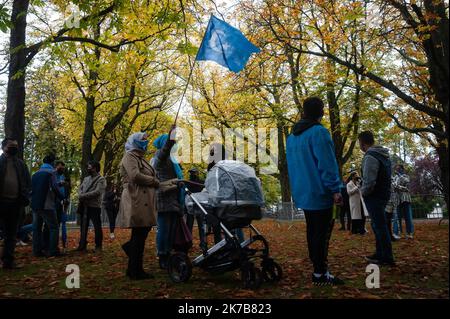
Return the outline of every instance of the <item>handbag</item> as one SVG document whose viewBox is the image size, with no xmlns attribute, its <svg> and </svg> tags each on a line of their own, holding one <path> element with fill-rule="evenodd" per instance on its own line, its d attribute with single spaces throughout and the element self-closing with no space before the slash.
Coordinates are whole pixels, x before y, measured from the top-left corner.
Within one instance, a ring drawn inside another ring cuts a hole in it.
<svg viewBox="0 0 450 319">
<path fill-rule="evenodd" d="M 179 216 L 177 218 L 175 230 L 175 235 L 173 248 L 175 251 L 187 253 L 188 251 L 192 246 L 192 240 L 193 242 L 192 234 L 189 229 L 183 217 Z"/>
</svg>

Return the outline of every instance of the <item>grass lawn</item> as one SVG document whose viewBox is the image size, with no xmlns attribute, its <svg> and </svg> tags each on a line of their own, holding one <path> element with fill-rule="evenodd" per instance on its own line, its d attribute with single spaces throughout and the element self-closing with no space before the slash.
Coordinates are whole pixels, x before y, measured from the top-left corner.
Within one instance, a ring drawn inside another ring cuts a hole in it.
<svg viewBox="0 0 450 319">
<path fill-rule="evenodd" d="M 58 258 L 35 258 L 31 256 L 31 247 L 17 247 L 17 261 L 25 267 L 13 272 L 0 270 L 0 298 L 445 298 L 449 299 L 449 265 L 448 224 L 439 226 L 436 221 L 417 221 L 416 226 L 416 235 L 414 240 L 403 240 L 393 243 L 397 266 L 392 268 L 381 267 L 380 289 L 368 289 L 365 284 L 366 276 L 366 263 L 363 257 L 374 252 L 374 239 L 372 233 L 365 236 L 354 235 L 338 230 L 336 224 L 330 245 L 329 262 L 331 271 L 346 281 L 346 285 L 339 287 L 315 287 L 311 285 L 310 280 L 312 269 L 308 258 L 306 242 L 305 225 L 302 221 L 292 223 L 263 220 L 254 224 L 269 241 L 272 255 L 282 266 L 285 278 L 277 284 L 264 284 L 256 291 L 241 289 L 238 272 L 212 276 L 196 268 L 189 282 L 182 284 L 175 284 L 170 281 L 166 272 L 159 269 L 155 255 L 155 231 L 151 232 L 146 246 L 145 257 L 145 268 L 156 276 L 154 280 L 138 281 L 129 281 L 124 275 L 127 260 L 120 246 L 129 236 L 129 230 L 117 230 L 115 240 L 110 240 L 106 229 L 104 229 L 105 238 L 104 251 L 99 254 L 92 253 L 82 254 L 71 251 L 77 247 L 78 231 L 69 231 L 69 251 L 66 256 Z M 65 283 L 67 274 L 65 270 L 67 264 L 76 264 L 80 266 L 81 280 L 81 289 L 67 289 Z M 199 255 L 196 238 L 190 256 Z M 94 241 L 90 233 L 90 244 Z"/>
</svg>

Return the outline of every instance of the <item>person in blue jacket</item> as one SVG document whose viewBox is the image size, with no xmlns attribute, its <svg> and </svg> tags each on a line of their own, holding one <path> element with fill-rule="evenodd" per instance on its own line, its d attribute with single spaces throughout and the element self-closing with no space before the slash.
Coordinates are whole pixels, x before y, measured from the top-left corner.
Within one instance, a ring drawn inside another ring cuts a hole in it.
<svg viewBox="0 0 450 319">
<path fill-rule="evenodd" d="M 311 278 L 314 285 L 339 285 L 345 282 L 329 273 L 327 259 L 329 243 L 334 223 L 333 214 L 333 204 L 342 205 L 341 184 L 342 184 L 335 156 L 334 146 L 329 133 L 326 128 L 322 126 L 320 122 L 324 114 L 324 103 L 319 97 L 309 97 L 304 101 L 302 118 L 293 128 L 292 133 L 287 137 L 286 153 L 292 197 L 296 206 L 304 211 L 307 225 L 307 237 L 309 256 L 313 264 L 314 270 Z"/>
<path fill-rule="evenodd" d="M 60 192 L 54 170 L 55 156 L 51 154 L 44 158 L 43 163 L 38 171 L 34 173 L 31 179 L 32 190 L 31 193 L 31 206 L 33 213 L 33 255 L 37 257 L 48 255 L 49 257 L 62 255 L 57 251 L 58 239 L 58 224 L 55 206 L 56 200 L 64 200 L 64 195 Z M 48 251 L 45 255 L 43 251 L 43 225 L 44 221 L 48 225 L 49 231 L 49 244 Z"/>
</svg>

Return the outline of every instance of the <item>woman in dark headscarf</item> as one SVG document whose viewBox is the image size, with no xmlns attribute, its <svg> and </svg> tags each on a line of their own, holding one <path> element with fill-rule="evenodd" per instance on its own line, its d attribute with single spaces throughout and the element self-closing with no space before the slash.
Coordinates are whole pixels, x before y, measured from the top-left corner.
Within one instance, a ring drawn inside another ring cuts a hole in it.
<svg viewBox="0 0 450 319">
<path fill-rule="evenodd" d="M 156 171 L 157 176 L 160 182 L 166 186 L 161 186 L 157 193 L 158 227 L 158 231 L 156 239 L 160 268 L 164 269 L 167 268 L 167 263 L 170 252 L 172 248 L 177 216 L 183 213 L 184 195 L 183 190 L 178 188 L 175 182 L 178 180 L 183 180 L 183 172 L 181 167 L 177 160 L 171 156 L 172 149 L 176 147 L 175 136 L 175 127 L 172 127 L 171 131 L 158 137 L 152 144 L 158 149 L 154 157 L 151 162 Z"/>
</svg>

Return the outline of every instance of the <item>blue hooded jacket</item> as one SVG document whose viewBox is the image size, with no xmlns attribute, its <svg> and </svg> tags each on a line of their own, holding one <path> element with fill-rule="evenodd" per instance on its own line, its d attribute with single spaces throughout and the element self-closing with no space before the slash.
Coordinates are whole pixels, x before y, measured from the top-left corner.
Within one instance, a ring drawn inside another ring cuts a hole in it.
<svg viewBox="0 0 450 319">
<path fill-rule="evenodd" d="M 66 197 L 60 192 L 53 166 L 47 164 L 43 164 L 37 172 L 33 174 L 31 181 L 32 185 L 31 200 L 31 206 L 32 210 L 36 211 L 45 210 L 54 210 L 55 206 L 56 200 L 62 200 Z"/>
<path fill-rule="evenodd" d="M 294 128 L 293 133 L 288 136 L 286 147 L 286 153 L 292 197 L 297 208 L 308 210 L 321 210 L 333 207 L 333 193 L 339 193 L 342 182 L 340 178 L 337 162 L 335 156 L 334 146 L 329 131 L 317 122 L 308 122 L 302 119 Z"/>
</svg>

